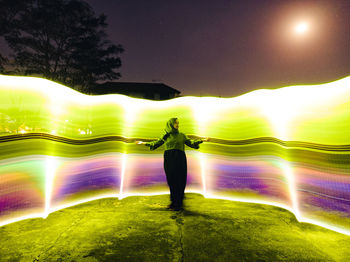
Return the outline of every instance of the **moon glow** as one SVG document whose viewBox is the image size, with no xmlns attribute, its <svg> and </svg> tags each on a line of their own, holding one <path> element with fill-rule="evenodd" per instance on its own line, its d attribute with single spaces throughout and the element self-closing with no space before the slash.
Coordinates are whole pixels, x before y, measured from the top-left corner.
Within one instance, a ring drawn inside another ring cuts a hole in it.
<svg viewBox="0 0 350 262">
<path fill-rule="evenodd" d="M 301 35 L 306 33 L 309 29 L 309 27 L 308 23 L 304 22 L 302 22 L 298 23 L 295 27 L 295 31 L 296 33 Z"/>
</svg>

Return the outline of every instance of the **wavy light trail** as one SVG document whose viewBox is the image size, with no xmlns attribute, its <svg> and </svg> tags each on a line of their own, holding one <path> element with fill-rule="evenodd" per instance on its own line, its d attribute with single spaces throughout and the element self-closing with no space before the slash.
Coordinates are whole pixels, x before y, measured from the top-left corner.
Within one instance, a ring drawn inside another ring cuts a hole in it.
<svg viewBox="0 0 350 262">
<path fill-rule="evenodd" d="M 257 90 L 238 97 L 227 98 L 209 97 L 182 97 L 164 101 L 153 101 L 118 95 L 88 96 L 56 83 L 39 78 L 6 76 L 0 75 L 0 226 L 34 216 L 46 218 L 51 212 L 70 206 L 104 197 L 116 197 L 120 199 L 132 195 L 169 194 L 163 169 L 162 148 L 151 152 L 147 147 L 133 144 L 135 140 L 152 141 L 161 135 L 166 121 L 172 117 L 179 117 L 182 131 L 192 139 L 209 136 L 211 141 L 202 143 L 198 153 L 187 148 L 188 176 L 186 192 L 198 192 L 209 198 L 218 198 L 274 205 L 287 209 L 295 214 L 298 220 L 315 224 L 350 235 L 350 121 L 350 77 L 321 85 L 291 86 L 273 90 Z"/>
</svg>

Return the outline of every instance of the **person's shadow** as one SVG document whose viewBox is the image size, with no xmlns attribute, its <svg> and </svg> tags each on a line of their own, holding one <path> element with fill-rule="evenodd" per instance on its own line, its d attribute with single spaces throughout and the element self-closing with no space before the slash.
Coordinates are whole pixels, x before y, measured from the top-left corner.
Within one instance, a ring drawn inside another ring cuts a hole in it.
<svg viewBox="0 0 350 262">
<path fill-rule="evenodd" d="M 190 210 L 184 201 L 183 208 L 183 210 L 177 211 L 173 211 L 168 209 L 167 206 L 157 207 L 147 207 L 143 210 L 158 211 L 168 212 L 173 215 L 172 216 L 171 218 L 175 219 L 177 216 L 178 215 L 190 216 L 199 217 L 199 216 L 203 217 L 207 219 L 212 219 L 213 217 L 209 215 L 202 213 Z M 183 198 L 186 199 L 186 197 Z"/>
</svg>

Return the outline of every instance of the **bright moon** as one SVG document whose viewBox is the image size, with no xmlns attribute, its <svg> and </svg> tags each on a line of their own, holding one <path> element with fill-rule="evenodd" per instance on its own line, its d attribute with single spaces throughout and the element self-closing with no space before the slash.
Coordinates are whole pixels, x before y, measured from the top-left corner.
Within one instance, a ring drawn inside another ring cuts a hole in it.
<svg viewBox="0 0 350 262">
<path fill-rule="evenodd" d="M 295 26 L 295 32 L 299 34 L 303 34 L 308 31 L 309 27 L 307 23 L 303 22 L 298 24 Z"/>
</svg>

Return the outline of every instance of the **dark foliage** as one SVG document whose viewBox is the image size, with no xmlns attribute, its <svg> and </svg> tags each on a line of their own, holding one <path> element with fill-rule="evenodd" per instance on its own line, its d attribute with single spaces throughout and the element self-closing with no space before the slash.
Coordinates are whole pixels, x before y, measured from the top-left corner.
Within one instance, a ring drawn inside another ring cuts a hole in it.
<svg viewBox="0 0 350 262">
<path fill-rule="evenodd" d="M 13 70 L 16 74 L 37 75 L 59 82 L 83 91 L 99 80 L 110 80 L 120 78 L 120 73 L 113 71 L 121 66 L 121 60 L 118 55 L 124 51 L 122 46 L 112 44 L 107 38 L 105 31 L 107 26 L 105 14 L 96 16 L 89 4 L 80 0 L 32 0 L 28 1 L 14 0 L 0 0 L 1 9 L 0 14 L 0 32 L 13 52 L 11 63 Z"/>
</svg>

